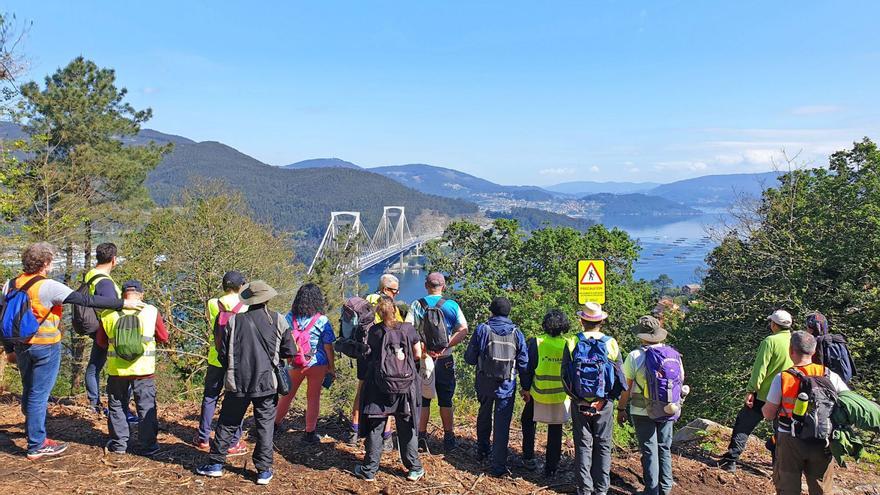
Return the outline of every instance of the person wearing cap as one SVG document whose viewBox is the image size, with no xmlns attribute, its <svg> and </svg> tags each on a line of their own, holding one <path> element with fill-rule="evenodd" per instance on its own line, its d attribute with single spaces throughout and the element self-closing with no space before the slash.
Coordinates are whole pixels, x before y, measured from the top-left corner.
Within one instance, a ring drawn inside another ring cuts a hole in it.
<svg viewBox="0 0 880 495">
<path fill-rule="evenodd" d="M 444 298 L 441 309 L 449 338 L 449 343 L 446 349 L 440 352 L 426 352 L 434 361 L 435 390 L 444 432 L 444 449 L 448 452 L 456 448 L 457 444 L 454 431 L 453 398 L 456 386 L 455 371 L 455 364 L 452 354 L 454 347 L 465 340 L 468 334 L 468 323 L 458 303 L 442 297 L 447 284 L 444 275 L 433 271 L 426 278 L 425 287 L 427 292 L 426 296 L 413 302 L 405 321 L 412 324 L 418 329 L 428 307 L 436 306 Z M 428 451 L 427 436 L 427 428 L 430 415 L 431 399 L 423 397 L 422 402 L 419 429 L 419 451 Z"/>
<path fill-rule="evenodd" d="M 237 433 L 249 406 L 253 406 L 256 443 L 253 453 L 254 465 L 257 471 L 256 484 L 267 485 L 272 481 L 274 422 L 278 397 L 278 378 L 275 372 L 281 359 L 288 359 L 296 356 L 297 348 L 290 331 L 290 326 L 284 316 L 268 309 L 267 303 L 278 294 L 267 282 L 257 280 L 243 287 L 240 295 L 242 303 L 248 306 L 246 311 L 232 315 L 227 322 L 218 347 L 218 358 L 223 368 L 225 393 L 218 424 L 210 449 L 209 463 L 196 468 L 196 474 L 212 477 L 221 477 L 229 449 L 234 446 Z"/>
<path fill-rule="evenodd" d="M 563 432 L 563 425 L 570 420 L 570 399 L 564 390 L 561 366 L 564 352 L 569 343 L 568 333 L 572 323 L 563 311 L 551 308 L 545 315 L 542 321 L 543 334 L 529 339 L 527 343 L 528 365 L 526 372 L 521 375 L 521 395 L 525 404 L 520 419 L 522 430 L 522 463 L 527 470 L 534 471 L 537 467 L 535 452 L 536 422 L 547 424 L 547 444 L 545 450 L 544 477 L 551 479 L 556 475 L 561 455 Z"/>
<path fill-rule="evenodd" d="M 792 363 L 789 353 L 789 344 L 791 336 L 792 317 L 787 311 L 779 309 L 773 312 L 768 318 L 771 335 L 763 339 L 758 348 L 751 374 L 743 407 L 738 414 L 734 424 L 728 450 L 717 463 L 720 468 L 729 472 L 735 472 L 738 460 L 745 448 L 749 437 L 763 419 L 761 412 L 774 377 L 782 371 L 791 367 Z M 772 446 L 772 442 L 767 445 Z"/>
<path fill-rule="evenodd" d="M 478 367 L 475 376 L 475 388 L 480 406 L 477 421 L 477 457 L 482 461 L 491 455 L 491 475 L 501 476 L 507 473 L 507 463 L 509 436 L 515 400 L 516 384 L 515 374 L 524 375 L 528 366 L 528 354 L 524 336 L 509 317 L 512 305 L 506 297 L 494 297 L 489 307 L 492 316 L 484 323 L 479 325 L 472 336 L 464 355 L 465 362 Z M 489 367 L 494 368 L 499 365 L 505 369 L 510 366 L 509 375 L 504 378 L 491 377 Z"/>
<path fill-rule="evenodd" d="M 764 420 L 776 422 L 776 446 L 775 461 L 773 465 L 773 479 L 778 495 L 801 495 L 802 479 L 805 477 L 809 495 L 829 495 L 834 493 L 833 485 L 834 465 L 832 454 L 824 442 L 820 443 L 804 440 L 793 434 L 793 417 L 800 390 L 801 379 L 793 372 L 799 372 L 803 376 L 826 377 L 836 393 L 850 390 L 838 374 L 822 365 L 812 362 L 817 348 L 816 337 L 805 331 L 796 331 L 791 333 L 789 351 L 793 363 L 791 372 L 784 372 L 774 375 L 761 411 Z"/>
<path fill-rule="evenodd" d="M 670 421 L 656 421 L 650 418 L 644 399 L 647 395 L 647 378 L 645 370 L 646 350 L 650 347 L 663 347 L 668 333 L 654 316 L 642 316 L 631 331 L 640 341 L 640 345 L 628 354 L 624 362 L 623 369 L 627 387 L 621 394 L 617 407 L 618 411 L 617 422 L 622 425 L 629 419 L 634 426 L 641 453 L 643 471 L 644 495 L 666 495 L 672 492 L 674 483 L 673 478 L 671 449 L 674 423 Z"/>
<path fill-rule="evenodd" d="M 245 283 L 245 277 L 238 271 L 227 271 L 222 278 L 222 288 L 225 295 L 207 300 L 206 315 L 208 323 L 208 347 L 207 368 L 205 376 L 198 432 L 193 442 L 197 449 L 206 452 L 210 450 L 210 441 L 213 428 L 212 424 L 217 404 L 223 388 L 224 378 L 224 371 L 218 357 L 217 345 L 218 341 L 215 331 L 224 330 L 216 325 L 221 311 L 236 313 L 246 311 L 248 307 L 241 303 L 239 295 Z M 226 454 L 230 456 L 246 455 L 248 451 L 246 445 L 241 441 L 242 431 L 240 427 L 235 435 L 233 445 Z"/>
<path fill-rule="evenodd" d="M 161 315 L 155 306 L 146 304 L 139 310 L 105 311 L 100 319 L 100 326 L 96 338 L 96 344 L 107 350 L 107 386 L 108 408 L 107 418 L 110 439 L 105 448 L 109 454 L 126 454 L 131 430 L 126 415 L 127 406 L 131 395 L 133 395 L 138 417 L 138 439 L 141 455 L 152 456 L 160 451 L 157 441 L 158 427 L 155 380 L 157 343 L 168 342 L 168 333 Z M 118 323 L 127 315 L 136 316 L 143 343 L 143 354 L 132 362 L 116 354 L 116 338 L 119 330 Z M 122 294 L 125 301 L 142 302 L 144 295 L 142 283 L 136 280 L 129 280 L 122 284 Z"/>
<path fill-rule="evenodd" d="M 604 345 L 608 362 L 613 364 L 616 377 L 615 386 L 608 390 L 606 396 L 583 400 L 573 397 L 572 418 L 575 447 L 576 482 L 577 494 L 606 494 L 610 487 L 610 480 L 614 402 L 623 390 L 622 386 L 625 379 L 622 374 L 623 363 L 618 343 L 614 338 L 603 333 L 602 326 L 609 316 L 598 303 L 588 302 L 577 313 L 583 331 L 571 338 L 563 353 L 562 370 L 567 370 L 571 365 L 573 348 L 580 339 L 592 339 L 600 341 Z M 564 380 L 566 386 L 570 385 Z"/>
</svg>

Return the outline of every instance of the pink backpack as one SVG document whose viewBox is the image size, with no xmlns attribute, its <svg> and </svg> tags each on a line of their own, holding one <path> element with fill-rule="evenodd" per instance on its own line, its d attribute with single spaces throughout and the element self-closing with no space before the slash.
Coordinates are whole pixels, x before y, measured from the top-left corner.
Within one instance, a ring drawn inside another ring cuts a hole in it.
<svg viewBox="0 0 880 495">
<path fill-rule="evenodd" d="M 298 323 L 297 318 L 292 316 L 292 336 L 297 346 L 298 350 L 292 361 L 295 368 L 304 368 L 308 366 L 315 354 L 311 347 L 310 338 L 311 334 L 311 330 L 322 315 L 317 312 L 306 325 L 305 327 L 301 328 Z"/>
</svg>

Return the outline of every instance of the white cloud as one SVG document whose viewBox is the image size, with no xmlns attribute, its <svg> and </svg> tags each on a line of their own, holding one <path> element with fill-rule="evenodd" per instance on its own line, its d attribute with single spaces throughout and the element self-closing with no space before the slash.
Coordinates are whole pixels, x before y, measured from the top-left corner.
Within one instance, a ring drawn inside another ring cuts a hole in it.
<svg viewBox="0 0 880 495">
<path fill-rule="evenodd" d="M 576 170 L 572 168 L 548 168 L 539 170 L 538 174 L 545 176 L 561 176 L 574 175 L 576 172 Z"/>
<path fill-rule="evenodd" d="M 599 167 L 594 165 L 595 166 L 590 167 L 590 171 L 592 172 L 597 173 L 600 171 Z"/>
<path fill-rule="evenodd" d="M 145 87 L 142 89 L 142 93 L 146 95 L 152 95 L 160 92 L 160 89 L 156 87 Z"/>
<path fill-rule="evenodd" d="M 694 172 L 701 171 L 708 169 L 708 164 L 703 161 L 675 160 L 677 161 L 669 161 L 657 162 L 654 166 L 654 170 L 665 171 L 690 171 Z"/>
<path fill-rule="evenodd" d="M 800 116 L 818 115 L 821 114 L 836 113 L 841 111 L 842 107 L 835 105 L 807 105 L 803 106 L 799 106 L 791 109 L 790 111 L 791 115 Z"/>
</svg>

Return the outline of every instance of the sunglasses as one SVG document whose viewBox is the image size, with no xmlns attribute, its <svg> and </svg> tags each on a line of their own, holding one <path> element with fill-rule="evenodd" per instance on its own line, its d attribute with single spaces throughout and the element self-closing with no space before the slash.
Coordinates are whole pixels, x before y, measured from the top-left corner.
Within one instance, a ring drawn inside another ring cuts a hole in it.
<svg viewBox="0 0 880 495">
<path fill-rule="evenodd" d="M 389 292 L 392 294 L 397 295 L 400 291 L 399 289 L 391 288 L 385 288 L 384 290 Z"/>
</svg>

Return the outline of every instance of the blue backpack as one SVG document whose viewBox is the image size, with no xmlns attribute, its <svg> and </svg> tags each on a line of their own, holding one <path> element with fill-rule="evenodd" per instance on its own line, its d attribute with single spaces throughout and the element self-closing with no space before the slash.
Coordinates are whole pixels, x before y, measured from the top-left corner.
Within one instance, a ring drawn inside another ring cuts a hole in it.
<svg viewBox="0 0 880 495">
<path fill-rule="evenodd" d="M 856 372 L 855 365 L 849 352 L 845 338 L 841 335 L 837 334 L 828 334 L 817 337 L 817 341 L 818 347 L 821 352 L 821 363 L 841 377 L 845 384 L 849 384 Z"/>
<path fill-rule="evenodd" d="M 571 353 L 571 360 L 567 371 L 569 387 L 569 393 L 576 398 L 581 400 L 596 399 L 603 399 L 609 397 L 615 385 L 616 376 L 613 364 L 608 358 L 606 343 L 610 340 L 610 336 L 604 336 L 600 339 L 586 337 L 582 334 L 578 334 L 578 339 Z"/>
<path fill-rule="evenodd" d="M 35 276 L 20 288 L 15 287 L 15 279 L 11 280 L 6 293 L 2 299 L 2 307 L 0 307 L 0 336 L 5 343 L 23 343 L 36 334 L 42 322 L 37 320 L 31 308 L 31 302 L 27 292 L 34 284 L 46 278 L 41 276 Z M 43 320 L 48 317 L 49 312 Z"/>
</svg>

